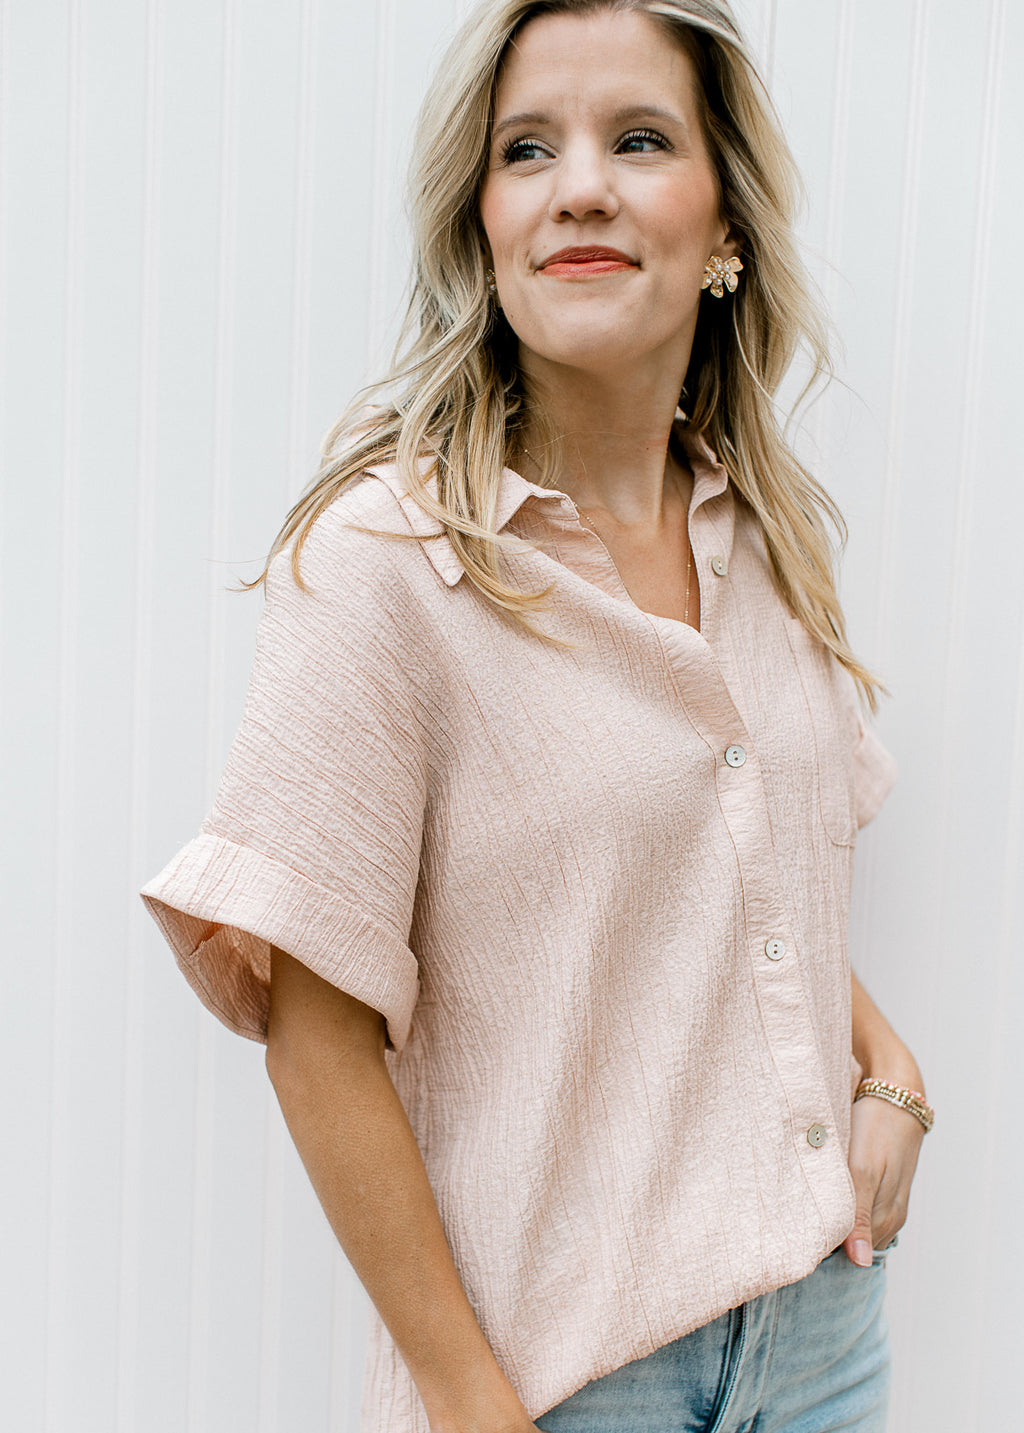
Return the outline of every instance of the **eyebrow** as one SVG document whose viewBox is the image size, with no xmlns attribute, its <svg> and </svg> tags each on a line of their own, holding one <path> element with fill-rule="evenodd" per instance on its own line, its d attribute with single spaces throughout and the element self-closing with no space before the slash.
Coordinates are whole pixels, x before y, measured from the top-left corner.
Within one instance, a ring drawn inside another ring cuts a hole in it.
<svg viewBox="0 0 1024 1433">
<path fill-rule="evenodd" d="M 681 116 L 655 105 L 638 104 L 618 108 L 611 117 L 614 123 L 627 123 L 645 119 L 659 119 L 686 128 Z M 547 125 L 553 122 L 550 115 L 539 111 L 528 111 L 514 114 L 507 117 L 494 127 L 491 138 L 495 138 L 507 130 L 524 125 Z"/>
</svg>

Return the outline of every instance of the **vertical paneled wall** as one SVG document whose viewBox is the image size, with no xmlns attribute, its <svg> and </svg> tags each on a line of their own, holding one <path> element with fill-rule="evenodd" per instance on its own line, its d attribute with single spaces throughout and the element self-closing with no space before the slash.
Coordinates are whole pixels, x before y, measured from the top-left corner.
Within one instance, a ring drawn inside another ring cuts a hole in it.
<svg viewBox="0 0 1024 1433">
<path fill-rule="evenodd" d="M 5 1099 L 3 1424 L 53 1433 L 352 1433 L 357 1428 L 365 1301 L 328 1231 L 269 1094 L 260 1049 L 229 1036 L 191 997 L 135 894 L 204 815 L 240 711 L 261 597 L 228 590 L 255 573 L 285 510 L 314 468 L 319 438 L 388 349 L 406 278 L 401 183 L 410 126 L 431 65 L 464 6 L 448 0 L 383 0 L 359 6 L 316 0 L 5 0 L 0 5 L 0 444 L 0 696 L 4 911 L 0 1059 Z M 852 947 L 863 978 L 920 1056 L 939 1115 L 890 1279 L 897 1362 L 892 1433 L 982 1433 L 1016 1424 L 1018 1396 L 1006 1370 L 1023 1332 L 1013 1280 L 1024 1253 L 1017 1209 L 1024 1162 L 1014 1135 L 1024 981 L 1016 944 L 1024 919 L 1024 502 L 1018 422 L 1022 315 L 1012 247 L 1022 225 L 1024 9 L 1004 0 L 850 0 L 742 0 L 744 17 L 808 182 L 805 239 L 844 345 L 837 384 L 807 415 L 798 442 L 850 519 L 844 590 L 855 641 L 893 689 L 880 721 L 903 778 L 859 852 Z"/>
</svg>

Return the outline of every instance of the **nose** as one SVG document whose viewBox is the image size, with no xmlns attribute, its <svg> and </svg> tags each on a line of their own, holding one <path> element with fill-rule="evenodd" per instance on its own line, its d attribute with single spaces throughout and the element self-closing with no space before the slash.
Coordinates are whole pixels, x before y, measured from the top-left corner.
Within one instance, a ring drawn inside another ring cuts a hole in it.
<svg viewBox="0 0 1024 1433">
<path fill-rule="evenodd" d="M 555 181 L 549 207 L 549 217 L 557 221 L 574 220 L 581 221 L 590 217 L 614 217 L 620 207 L 616 192 L 611 158 L 596 145 L 582 142 L 566 147 L 555 170 Z"/>
</svg>

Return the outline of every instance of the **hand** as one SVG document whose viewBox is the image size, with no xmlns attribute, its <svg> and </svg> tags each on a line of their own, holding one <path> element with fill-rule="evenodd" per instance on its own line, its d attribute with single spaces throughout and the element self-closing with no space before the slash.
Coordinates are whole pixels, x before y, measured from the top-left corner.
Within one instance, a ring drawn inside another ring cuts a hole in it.
<svg viewBox="0 0 1024 1433">
<path fill-rule="evenodd" d="M 924 1133 L 922 1126 L 913 1115 L 881 1099 L 867 1096 L 853 1104 L 849 1164 L 856 1195 L 856 1223 L 842 1245 L 852 1262 L 861 1266 L 870 1266 L 873 1250 L 887 1247 L 906 1220 L 910 1190 Z"/>
</svg>

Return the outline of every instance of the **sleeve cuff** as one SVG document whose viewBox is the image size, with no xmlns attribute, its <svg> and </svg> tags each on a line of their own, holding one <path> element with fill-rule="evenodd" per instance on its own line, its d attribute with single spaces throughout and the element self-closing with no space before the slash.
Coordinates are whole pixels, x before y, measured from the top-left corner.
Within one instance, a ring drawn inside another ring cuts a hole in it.
<svg viewBox="0 0 1024 1433">
<path fill-rule="evenodd" d="M 854 751 L 856 806 L 856 821 L 859 830 L 875 817 L 892 788 L 897 777 L 897 766 L 895 760 L 870 728 L 864 727 L 859 741 Z"/>
<path fill-rule="evenodd" d="M 140 894 L 172 949 L 179 966 L 201 1000 L 233 1032 L 264 1043 L 267 1037 L 271 944 L 283 949 L 336 987 L 378 1010 L 386 1019 L 389 1042 L 397 1052 L 406 1044 L 419 988 L 416 957 L 405 943 L 367 918 L 346 901 L 272 857 L 208 832 L 191 841 Z"/>
</svg>

